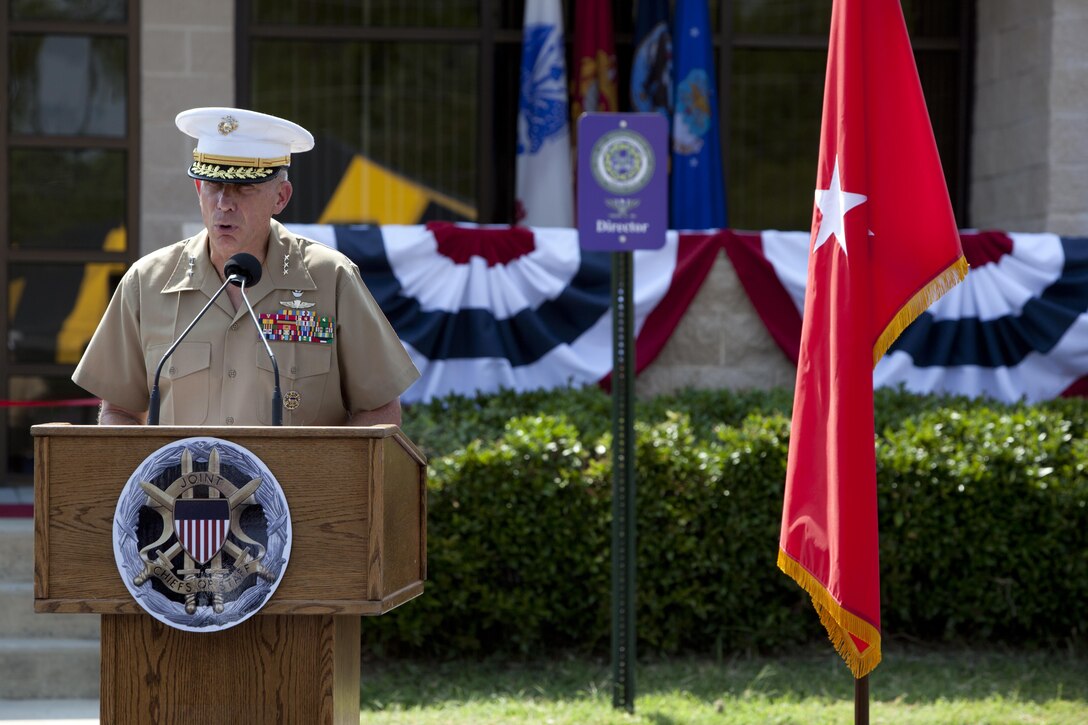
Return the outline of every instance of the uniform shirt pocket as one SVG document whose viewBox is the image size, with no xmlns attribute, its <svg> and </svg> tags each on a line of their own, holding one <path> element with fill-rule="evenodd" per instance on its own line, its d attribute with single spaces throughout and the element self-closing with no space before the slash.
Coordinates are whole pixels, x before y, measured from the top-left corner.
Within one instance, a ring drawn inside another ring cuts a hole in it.
<svg viewBox="0 0 1088 725">
<path fill-rule="evenodd" d="M 283 425 L 311 425 L 322 410 L 331 367 L 332 345 L 293 342 L 270 342 L 279 367 L 281 395 L 283 400 Z M 257 401 L 257 415 L 262 424 L 271 425 L 271 392 L 273 388 L 273 366 L 263 346 L 258 345 L 256 363 L 261 372 L 262 386 L 270 392 Z"/>
<path fill-rule="evenodd" d="M 170 425 L 200 425 L 206 421 L 210 394 L 211 343 L 197 342 L 181 342 L 163 365 L 159 382 L 160 394 L 160 423 Z M 166 344 L 149 348 L 147 352 L 148 370 L 155 370 L 170 344 Z"/>
</svg>

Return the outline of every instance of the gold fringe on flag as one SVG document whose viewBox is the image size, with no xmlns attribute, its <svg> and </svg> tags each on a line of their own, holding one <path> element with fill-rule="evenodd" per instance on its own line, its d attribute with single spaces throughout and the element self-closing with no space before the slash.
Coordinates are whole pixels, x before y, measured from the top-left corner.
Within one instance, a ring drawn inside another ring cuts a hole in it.
<svg viewBox="0 0 1088 725">
<path fill-rule="evenodd" d="M 873 348 L 873 367 L 877 364 L 900 334 L 923 312 L 946 292 L 965 278 L 968 272 L 968 263 L 962 254 L 958 260 L 938 275 L 912 297 L 897 313 L 879 336 Z"/>
<path fill-rule="evenodd" d="M 796 581 L 810 596 L 821 621 L 828 633 L 830 640 L 857 680 L 870 673 L 881 661 L 881 633 L 869 623 L 846 610 L 834 600 L 821 583 L 800 564 L 780 548 L 777 562 L 779 569 Z M 863 652 L 859 650 L 851 637 L 851 633 L 871 645 Z"/>
</svg>

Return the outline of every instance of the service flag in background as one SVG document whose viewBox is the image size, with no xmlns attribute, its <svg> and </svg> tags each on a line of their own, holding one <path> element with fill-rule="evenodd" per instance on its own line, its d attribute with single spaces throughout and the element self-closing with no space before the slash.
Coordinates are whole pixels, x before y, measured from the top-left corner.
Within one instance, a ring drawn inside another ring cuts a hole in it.
<svg viewBox="0 0 1088 725">
<path fill-rule="evenodd" d="M 873 368 L 898 334 L 934 300 L 966 276 L 967 268 L 901 10 L 899 0 L 833 0 L 814 212 L 778 559 L 778 566 L 809 593 L 834 645 L 857 678 L 868 674 L 881 660 L 877 507 L 873 411 Z"/>
<path fill-rule="evenodd" d="M 664 114 L 671 124 L 673 109 L 673 51 L 669 20 L 668 0 L 638 0 L 634 42 L 634 48 L 630 84 L 630 101 L 632 110 L 638 112 L 658 112 Z"/>
<path fill-rule="evenodd" d="M 570 133 L 564 39 L 560 0 L 526 0 L 525 5 L 516 155 L 516 218 L 519 224 L 547 227 L 573 227 L 574 223 Z"/>
<path fill-rule="evenodd" d="M 670 182 L 670 229 L 705 229 L 726 227 L 727 219 L 719 128 L 718 96 L 707 0 L 677 0 L 673 31 L 676 89 L 672 127 L 672 162 Z"/>
<path fill-rule="evenodd" d="M 611 0 L 583 0 L 575 4 L 574 75 L 572 99 L 572 128 L 577 129 L 577 120 L 583 112 L 618 112 L 617 68 L 613 36 Z"/>
</svg>

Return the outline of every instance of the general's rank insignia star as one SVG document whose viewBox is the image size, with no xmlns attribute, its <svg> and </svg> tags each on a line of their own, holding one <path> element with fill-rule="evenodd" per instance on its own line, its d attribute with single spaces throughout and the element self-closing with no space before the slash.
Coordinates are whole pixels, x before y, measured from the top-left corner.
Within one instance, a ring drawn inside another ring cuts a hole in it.
<svg viewBox="0 0 1088 725">
<path fill-rule="evenodd" d="M 836 154 L 831 178 L 828 189 L 816 189 L 815 194 L 815 202 L 822 215 L 816 237 L 811 251 L 817 250 L 833 235 L 845 254 L 848 252 L 847 245 L 845 216 L 850 210 L 867 201 L 867 195 L 844 191 L 841 182 L 839 160 Z"/>
</svg>

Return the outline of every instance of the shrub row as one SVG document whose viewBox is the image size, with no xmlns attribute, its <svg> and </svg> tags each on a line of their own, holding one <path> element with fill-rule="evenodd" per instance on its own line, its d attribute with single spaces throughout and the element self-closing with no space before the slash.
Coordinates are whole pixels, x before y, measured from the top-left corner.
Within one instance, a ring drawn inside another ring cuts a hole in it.
<svg viewBox="0 0 1088 725">
<path fill-rule="evenodd" d="M 447 399 L 406 409 L 404 428 L 429 454 L 428 581 L 425 594 L 384 617 L 366 621 L 364 639 L 370 652 L 446 655 L 607 650 L 610 635 L 611 403 L 606 393 L 592 389 Z M 1088 402 L 1077 399 L 1026 406 L 880 390 L 876 397 L 882 608 L 885 636 L 1049 646 L 1082 640 L 1088 626 L 1088 445 L 1085 439 Z M 637 404 L 637 625 L 640 653 L 773 651 L 826 636 L 804 593 L 775 566 L 789 435 L 790 392 L 690 391 Z"/>
</svg>

